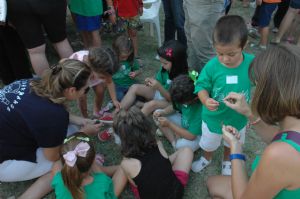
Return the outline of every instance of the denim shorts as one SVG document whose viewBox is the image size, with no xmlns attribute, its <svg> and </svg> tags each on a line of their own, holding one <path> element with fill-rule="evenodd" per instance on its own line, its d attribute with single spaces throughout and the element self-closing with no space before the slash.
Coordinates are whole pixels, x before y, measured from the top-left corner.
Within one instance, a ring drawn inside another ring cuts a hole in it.
<svg viewBox="0 0 300 199">
<path fill-rule="evenodd" d="M 77 29 L 80 31 L 92 31 L 99 30 L 101 26 L 101 21 L 102 19 L 100 15 L 94 16 L 84 16 L 77 14 L 73 13 L 75 16 L 75 20 Z"/>
<path fill-rule="evenodd" d="M 272 14 L 275 10 L 276 9 L 278 4 L 276 3 L 262 3 L 261 8 L 260 6 L 259 23 L 259 27 L 263 28 L 269 26 L 270 21 L 272 16 Z"/>
</svg>

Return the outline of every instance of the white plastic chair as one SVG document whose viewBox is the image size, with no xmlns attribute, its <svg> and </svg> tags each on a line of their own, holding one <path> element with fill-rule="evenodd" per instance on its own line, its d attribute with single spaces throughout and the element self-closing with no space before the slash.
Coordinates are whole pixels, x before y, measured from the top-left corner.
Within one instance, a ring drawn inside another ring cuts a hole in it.
<svg viewBox="0 0 300 199">
<path fill-rule="evenodd" d="M 155 25 L 155 27 L 157 34 L 158 46 L 159 48 L 162 44 L 161 39 L 160 29 L 160 25 L 159 12 L 161 4 L 161 0 L 145 0 L 143 1 L 144 5 L 149 4 L 151 4 L 152 5 L 148 8 L 143 7 L 143 14 L 140 18 L 141 22 L 143 23 L 147 22 Z"/>
</svg>

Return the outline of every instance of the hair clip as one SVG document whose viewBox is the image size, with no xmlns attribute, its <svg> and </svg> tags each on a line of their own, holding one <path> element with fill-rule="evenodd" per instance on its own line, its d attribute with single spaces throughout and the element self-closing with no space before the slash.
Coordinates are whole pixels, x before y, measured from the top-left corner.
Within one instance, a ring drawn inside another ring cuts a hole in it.
<svg viewBox="0 0 300 199">
<path fill-rule="evenodd" d="M 50 68 L 52 71 L 52 75 L 55 75 L 62 70 L 62 66 L 61 68 L 58 64 L 53 64 L 55 65 L 50 66 Z"/>
<path fill-rule="evenodd" d="M 172 57 L 172 53 L 173 49 L 169 48 L 168 48 L 165 50 L 166 56 L 171 57 Z"/>
<path fill-rule="evenodd" d="M 84 157 L 86 157 L 87 153 L 90 148 L 90 145 L 88 143 L 84 142 L 80 142 L 75 148 L 75 149 L 70 151 L 63 155 L 63 157 L 65 160 L 65 162 L 68 166 L 73 167 L 75 164 L 77 160 L 77 156 Z"/>
<path fill-rule="evenodd" d="M 79 136 L 77 137 L 73 135 L 74 136 L 69 137 L 64 139 L 64 144 L 68 142 L 74 138 L 76 137 L 77 140 L 86 141 L 84 142 L 89 142 L 90 140 L 90 138 L 88 137 L 83 137 Z"/>
<path fill-rule="evenodd" d="M 194 71 L 189 71 L 188 74 L 189 77 L 193 80 L 194 84 L 195 85 L 196 85 L 196 81 L 199 74 L 197 71 L 193 70 Z"/>
</svg>

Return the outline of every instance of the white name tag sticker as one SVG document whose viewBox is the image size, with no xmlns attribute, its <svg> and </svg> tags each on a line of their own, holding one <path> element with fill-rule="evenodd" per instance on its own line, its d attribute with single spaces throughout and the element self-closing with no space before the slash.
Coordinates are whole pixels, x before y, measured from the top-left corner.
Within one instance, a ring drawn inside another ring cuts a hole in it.
<svg viewBox="0 0 300 199">
<path fill-rule="evenodd" d="M 226 84 L 238 84 L 238 76 L 226 76 Z"/>
</svg>

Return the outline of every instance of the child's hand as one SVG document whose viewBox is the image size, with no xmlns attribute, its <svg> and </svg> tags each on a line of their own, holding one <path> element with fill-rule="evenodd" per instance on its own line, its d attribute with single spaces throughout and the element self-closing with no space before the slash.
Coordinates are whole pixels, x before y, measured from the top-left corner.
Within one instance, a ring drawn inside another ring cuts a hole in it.
<svg viewBox="0 0 300 199">
<path fill-rule="evenodd" d="M 97 124 L 87 124 L 83 126 L 80 130 L 81 131 L 88 135 L 94 135 L 99 132 L 100 127 L 104 125 L 101 123 Z"/>
<path fill-rule="evenodd" d="M 117 100 L 112 100 L 113 103 L 116 109 L 116 113 L 117 112 L 120 110 L 121 106 L 120 102 Z"/>
<path fill-rule="evenodd" d="M 147 86 L 154 88 L 152 89 L 157 89 L 159 84 L 159 83 L 156 79 L 152 78 L 146 78 L 145 81 Z"/>
<path fill-rule="evenodd" d="M 137 74 L 134 70 L 133 72 L 130 72 L 129 75 L 130 78 L 133 79 L 137 76 Z"/>
<path fill-rule="evenodd" d="M 166 117 L 158 117 L 158 122 L 159 122 L 161 127 L 168 127 L 170 122 L 169 121 Z"/>
<path fill-rule="evenodd" d="M 209 111 L 214 111 L 218 109 L 219 104 L 220 103 L 212 98 L 207 98 L 204 105 L 208 108 L 207 109 L 211 110 Z"/>
<path fill-rule="evenodd" d="M 223 125 L 222 127 L 223 137 L 226 142 L 232 146 L 234 144 L 238 143 L 240 139 L 240 134 L 237 130 L 237 129 L 231 126 L 227 126 Z"/>
<path fill-rule="evenodd" d="M 163 110 L 156 110 L 155 112 L 154 110 L 153 116 L 157 118 L 162 116 L 165 115 L 165 111 Z"/>
</svg>

